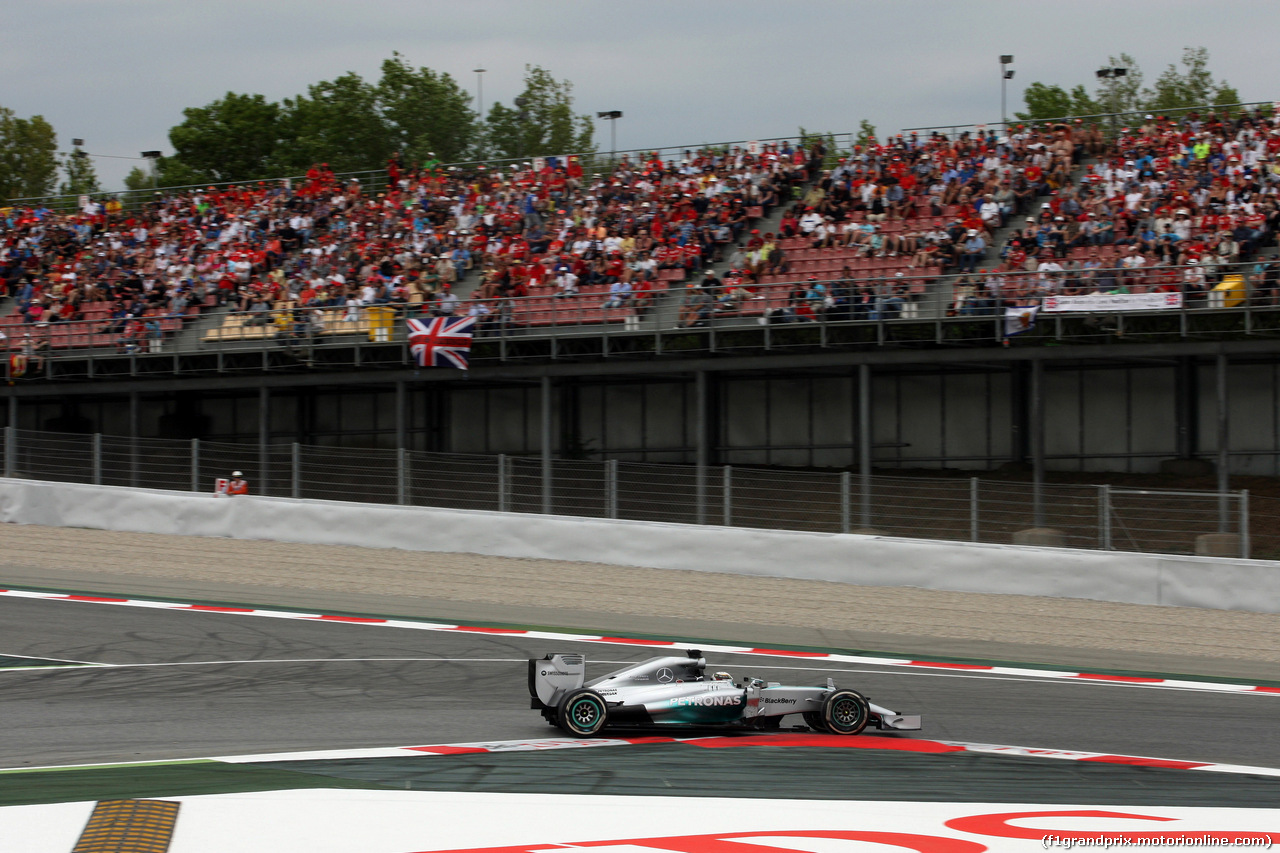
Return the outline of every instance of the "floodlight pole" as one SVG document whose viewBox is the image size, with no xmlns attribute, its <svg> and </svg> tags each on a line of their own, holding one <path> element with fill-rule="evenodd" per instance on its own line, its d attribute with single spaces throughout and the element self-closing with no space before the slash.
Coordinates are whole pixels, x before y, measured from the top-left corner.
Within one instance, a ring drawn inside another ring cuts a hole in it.
<svg viewBox="0 0 1280 853">
<path fill-rule="evenodd" d="M 597 111 L 597 118 L 609 120 L 611 125 L 611 163 L 616 163 L 616 120 L 624 116 L 621 110 Z"/>
<path fill-rule="evenodd" d="M 1108 97 L 1111 114 L 1112 136 L 1116 135 L 1117 115 L 1117 108 L 1115 94 L 1115 80 L 1120 77 L 1126 76 L 1128 69 L 1123 67 L 1100 68 L 1096 73 L 1097 78 L 1108 80 Z"/>
<path fill-rule="evenodd" d="M 1014 59 L 1013 55 L 1001 55 L 999 58 L 1001 73 L 1001 112 L 1003 129 L 1007 135 L 1008 125 L 1006 103 L 1006 81 L 1013 78 L 1015 73 L 1012 69 L 1006 70 L 1006 66 L 1013 63 Z"/>
</svg>

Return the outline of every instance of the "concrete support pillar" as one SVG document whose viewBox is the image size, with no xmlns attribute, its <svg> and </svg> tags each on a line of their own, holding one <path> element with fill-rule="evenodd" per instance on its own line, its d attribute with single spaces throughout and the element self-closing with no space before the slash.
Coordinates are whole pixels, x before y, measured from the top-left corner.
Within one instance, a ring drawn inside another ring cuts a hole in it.
<svg viewBox="0 0 1280 853">
<path fill-rule="evenodd" d="M 695 428 L 696 504 L 695 511 L 697 524 L 705 524 L 707 520 L 708 467 L 711 461 L 710 433 L 710 417 L 709 382 L 705 371 L 697 371 L 695 375 Z"/>
<path fill-rule="evenodd" d="M 259 483 L 255 491 L 259 494 L 266 495 L 270 494 L 269 448 L 270 444 L 270 390 L 266 385 L 259 387 L 258 424 Z"/>
<path fill-rule="evenodd" d="M 1031 362 L 1031 373 L 1028 426 L 1029 433 L 1033 479 L 1033 505 L 1034 527 L 1041 528 L 1045 526 L 1044 509 L 1045 449 L 1044 398 L 1044 375 L 1043 360 L 1036 359 Z"/>
<path fill-rule="evenodd" d="M 543 514 L 551 514 L 553 510 L 553 473 L 552 456 L 553 452 L 552 437 L 552 384 L 550 376 L 543 376 L 540 382 L 540 405 L 539 409 L 540 425 L 541 487 L 541 506 Z"/>
<path fill-rule="evenodd" d="M 872 465 L 873 424 L 872 417 L 872 377 L 870 365 L 861 363 L 858 368 L 857 390 L 858 396 L 858 465 L 860 485 L 860 507 L 859 528 L 869 531 L 872 527 L 872 487 L 871 483 Z"/>
<path fill-rule="evenodd" d="M 141 484 L 139 468 L 140 458 L 139 448 L 140 424 L 140 393 L 135 391 L 129 394 L 128 406 L 129 418 L 130 454 L 129 465 L 129 480 L 131 488 L 138 488 Z"/>
<path fill-rule="evenodd" d="M 1219 533 L 1227 533 L 1231 531 L 1229 497 L 1230 484 L 1229 469 L 1229 428 L 1228 361 L 1226 354 L 1219 354 L 1216 358 L 1217 430 L 1217 481 L 1219 516 L 1218 529 Z"/>
</svg>

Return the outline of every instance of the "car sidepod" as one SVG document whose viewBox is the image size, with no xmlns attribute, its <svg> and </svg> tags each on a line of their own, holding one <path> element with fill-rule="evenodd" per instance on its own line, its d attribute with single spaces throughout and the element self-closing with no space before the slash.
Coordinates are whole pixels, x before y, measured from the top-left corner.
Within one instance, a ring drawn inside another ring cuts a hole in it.
<svg viewBox="0 0 1280 853">
<path fill-rule="evenodd" d="M 710 725 L 740 722 L 747 712 L 746 690 L 729 682 L 704 682 L 661 684 L 646 688 L 632 688 L 626 691 L 623 709 L 642 708 L 645 716 L 653 724 L 681 724 Z M 602 691 L 608 700 L 608 691 Z"/>
</svg>

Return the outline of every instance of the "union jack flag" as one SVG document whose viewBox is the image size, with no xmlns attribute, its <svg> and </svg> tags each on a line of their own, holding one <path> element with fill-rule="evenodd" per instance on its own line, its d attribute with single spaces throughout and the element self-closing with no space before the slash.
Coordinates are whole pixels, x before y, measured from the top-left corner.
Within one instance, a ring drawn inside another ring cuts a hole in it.
<svg viewBox="0 0 1280 853">
<path fill-rule="evenodd" d="M 438 317 L 426 321 L 414 319 L 407 320 L 410 348 L 420 367 L 455 367 L 464 370 L 468 369 L 470 351 L 476 316 L 462 317 Z"/>
</svg>

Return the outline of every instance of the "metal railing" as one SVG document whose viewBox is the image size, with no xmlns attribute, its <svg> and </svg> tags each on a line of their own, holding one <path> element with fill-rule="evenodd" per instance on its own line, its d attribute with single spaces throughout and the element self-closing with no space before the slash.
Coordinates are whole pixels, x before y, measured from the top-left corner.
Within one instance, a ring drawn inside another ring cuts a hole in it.
<svg viewBox="0 0 1280 853">
<path fill-rule="evenodd" d="M 216 478 L 243 470 L 254 494 L 286 498 L 346 501 L 833 533 L 872 532 L 883 535 L 964 542 L 1049 544 L 1086 549 L 1182 554 L 1209 551 L 1217 556 L 1280 556 L 1280 499 L 1250 504 L 1248 491 L 1212 492 L 1118 489 L 1103 485 L 1037 484 L 980 479 L 866 476 L 845 471 L 812 471 L 638 463 L 616 460 L 545 459 L 525 456 L 430 453 L 409 450 L 313 447 L 290 443 L 235 444 L 195 439 L 187 441 L 29 431 L 8 427 L 2 432 L 4 476 L 64 482 L 211 492 Z"/>
<path fill-rule="evenodd" d="M 1034 325 L 1019 334 L 1022 341 L 1173 340 L 1228 334 L 1280 334 L 1280 279 L 1254 261 L 1217 267 L 1207 281 L 1229 289 L 1206 290 L 1189 288 L 1186 267 L 1115 268 L 1057 273 L 987 271 L 947 274 L 858 269 L 847 280 L 821 268 L 807 281 L 804 271 L 780 276 L 788 280 L 716 291 L 704 315 L 671 305 L 684 287 L 653 291 L 643 306 L 630 299 L 621 307 L 611 307 L 609 293 L 584 291 L 573 297 L 538 296 L 459 300 L 453 315 L 479 314 L 472 357 L 506 360 L 523 357 L 512 345 L 526 339 L 647 338 L 654 353 L 701 344 L 674 340 L 702 330 L 711 349 L 741 346 L 774 346 L 773 339 L 818 337 L 820 345 L 887 343 L 908 339 L 939 344 L 993 345 L 1011 338 L 1005 306 L 1038 307 L 1073 281 L 1092 291 L 1097 285 L 1162 296 L 1161 307 L 1086 309 L 1073 312 L 1065 299 L 1037 315 Z M 226 350 L 286 350 L 300 355 L 361 343 L 398 345 L 401 363 L 410 363 L 404 318 L 435 315 L 432 303 L 369 305 L 354 310 L 330 305 L 301 308 L 284 301 L 285 307 L 255 312 L 231 312 L 211 317 L 217 325 L 174 331 L 195 318 L 155 317 L 24 323 L 15 315 L 1 321 L 6 379 L 39 378 L 45 362 L 97 357 L 201 354 Z M 997 294 L 983 289 L 992 275 L 1004 283 Z M 758 336 L 739 340 L 730 333 L 749 330 Z M 934 317 L 925 313 L 932 301 Z"/>
</svg>

